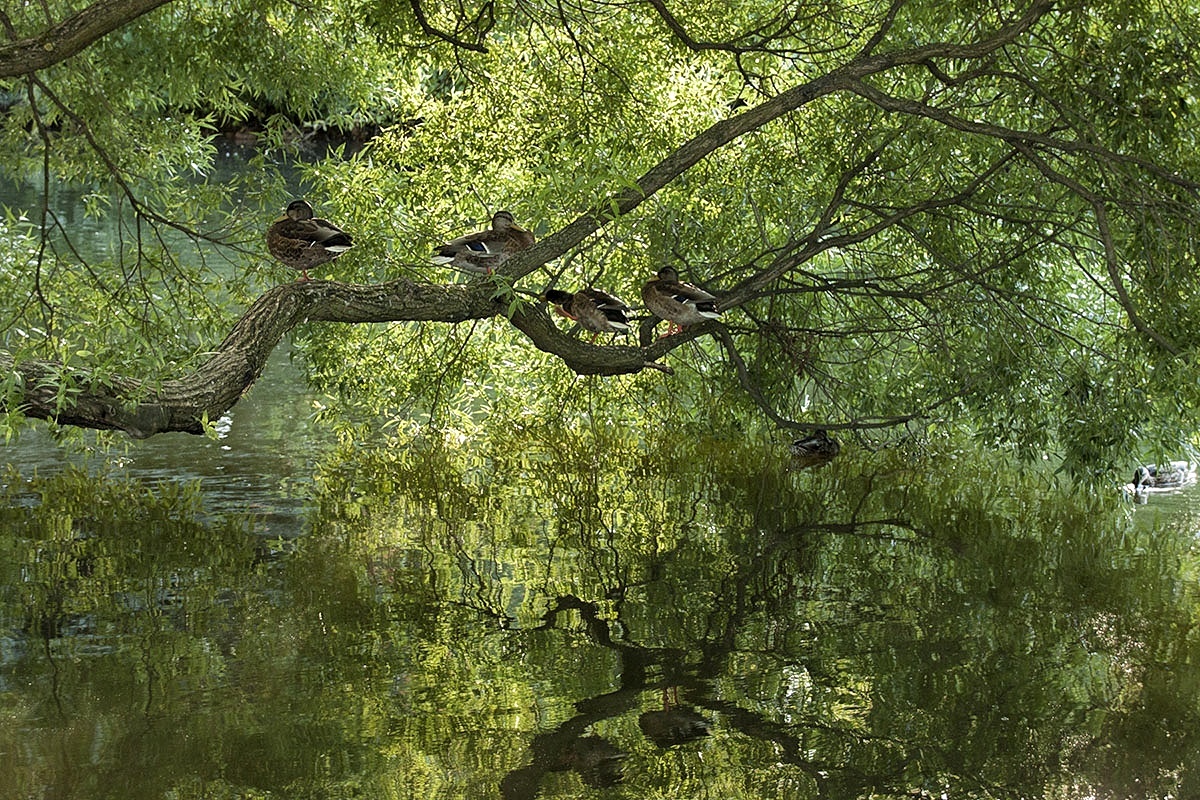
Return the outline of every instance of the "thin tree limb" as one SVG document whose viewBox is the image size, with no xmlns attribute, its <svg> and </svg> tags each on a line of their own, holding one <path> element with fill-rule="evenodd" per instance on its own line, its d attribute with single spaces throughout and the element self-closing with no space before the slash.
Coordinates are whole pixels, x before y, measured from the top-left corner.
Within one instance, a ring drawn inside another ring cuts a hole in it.
<svg viewBox="0 0 1200 800">
<path fill-rule="evenodd" d="M 427 35 L 441 39 L 459 48 L 485 54 L 488 50 L 482 44 L 469 42 L 454 35 L 441 30 L 434 26 L 428 21 L 420 0 L 410 0 L 415 19 L 423 32 Z M 475 21 L 481 20 L 486 15 L 491 19 L 491 0 L 487 1 Z M 486 32 L 492 26 L 488 24 L 482 33 Z"/>
</svg>

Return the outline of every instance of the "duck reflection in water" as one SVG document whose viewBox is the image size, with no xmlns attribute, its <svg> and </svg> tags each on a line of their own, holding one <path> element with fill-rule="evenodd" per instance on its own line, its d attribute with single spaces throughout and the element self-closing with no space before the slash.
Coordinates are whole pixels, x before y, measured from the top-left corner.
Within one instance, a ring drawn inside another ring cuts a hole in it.
<svg viewBox="0 0 1200 800">
<path fill-rule="evenodd" d="M 566 751 L 561 754 L 560 761 L 551 771 L 572 770 L 577 772 L 585 785 L 595 788 L 609 787 L 621 782 L 624 777 L 622 762 L 628 755 L 602 737 L 590 735 L 577 738 Z"/>
<path fill-rule="evenodd" d="M 824 430 L 818 430 L 810 435 L 794 441 L 790 446 L 793 464 L 796 469 L 821 466 L 833 460 L 840 452 L 840 444 L 837 439 L 831 436 Z"/>
<path fill-rule="evenodd" d="M 1140 466 L 1135 469 L 1132 483 L 1126 486 L 1126 491 L 1131 492 L 1136 502 L 1146 503 L 1151 492 L 1171 491 L 1196 483 L 1196 468 L 1187 461 L 1174 461 L 1162 465 L 1156 464 Z"/>
<path fill-rule="evenodd" d="M 674 703 L 669 701 L 667 691 L 663 691 L 663 710 L 643 712 L 637 719 L 643 734 L 659 747 L 665 749 L 707 736 L 710 732 L 710 723 L 693 708 L 678 705 L 677 694 Z"/>
</svg>

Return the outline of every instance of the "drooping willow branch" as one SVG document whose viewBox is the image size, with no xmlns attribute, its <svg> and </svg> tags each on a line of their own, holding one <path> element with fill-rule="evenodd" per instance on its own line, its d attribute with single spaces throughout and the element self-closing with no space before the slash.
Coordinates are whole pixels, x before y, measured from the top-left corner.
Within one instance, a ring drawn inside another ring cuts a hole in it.
<svg viewBox="0 0 1200 800">
<path fill-rule="evenodd" d="M 1093 189 L 1052 166 L 1038 151 L 1063 154 L 1079 154 L 1104 162 L 1128 165 L 1150 177 L 1176 187 L 1193 197 L 1200 197 L 1200 184 L 1153 163 L 1109 150 L 1082 137 L 1073 140 L 964 119 L 945 110 L 920 102 L 891 96 L 859 80 L 851 90 L 880 108 L 929 119 L 947 127 L 974 135 L 1007 142 L 1050 181 L 1062 186 L 1092 207 L 1095 219 L 1095 232 L 1091 235 L 1100 242 L 1112 291 L 1133 326 L 1166 352 L 1177 355 L 1181 350 L 1168 336 L 1152 327 L 1143 319 L 1120 276 L 1116 251 L 1110 229 L 1106 204 L 1101 191 Z"/>
</svg>

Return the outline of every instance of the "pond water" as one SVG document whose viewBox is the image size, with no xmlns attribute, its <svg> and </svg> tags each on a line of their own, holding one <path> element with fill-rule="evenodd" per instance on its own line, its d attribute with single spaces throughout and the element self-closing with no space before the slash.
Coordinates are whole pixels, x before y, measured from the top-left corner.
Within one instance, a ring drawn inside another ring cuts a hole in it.
<svg viewBox="0 0 1200 800">
<path fill-rule="evenodd" d="M 1195 491 L 1137 507 L 1037 491 L 1037 477 L 997 483 L 993 465 L 960 465 L 954 482 L 932 479 L 926 465 L 848 451 L 827 468 L 800 472 L 763 447 L 680 461 L 648 441 L 626 446 L 616 467 L 604 465 L 615 444 L 575 440 L 568 455 L 550 445 L 573 435 L 561 430 L 524 442 L 519 454 L 426 433 L 376 448 L 318 448 L 307 458 L 244 460 L 201 438 L 174 444 L 174 467 L 142 442 L 100 475 L 51 470 L 45 453 L 38 479 L 12 487 L 0 515 L 0 697 L 0 797 L 496 797 L 1194 797 L 1200 681 L 1195 588 Z M 262 508 L 285 508 L 284 542 L 263 520 Z M 200 492 L 179 491 L 172 475 L 198 478 Z M 240 427 L 277 424 L 235 414 L 231 440 Z M 273 435 L 261 431 L 244 439 L 269 446 Z"/>
<path fill-rule="evenodd" d="M 81 456 L 36 430 L 3 450 L 9 467 L 0 506 L 0 798 L 1017 798 L 1167 798 L 1200 796 L 1200 635 L 1196 589 L 1200 494 L 1193 487 L 1142 506 L 1055 488 L 1043 474 L 1018 472 L 996 455 L 869 454 L 850 446 L 828 467 L 800 471 L 767 442 L 695 441 L 682 451 L 674 437 L 579 429 L 564 421 L 464 438 L 428 429 L 348 445 L 322 435 L 310 419 L 313 401 L 284 348 L 212 439 L 169 435 Z"/>
<path fill-rule="evenodd" d="M 25 478 L 56 474 L 70 467 L 121 475 L 151 487 L 161 484 L 198 487 L 205 511 L 212 515 L 239 513 L 252 515 L 256 534 L 289 539 L 302 535 L 315 457 L 322 441 L 332 439 L 311 423 L 316 397 L 309 391 L 292 359 L 291 349 L 285 342 L 273 353 L 262 376 L 242 399 L 216 423 L 216 439 L 185 434 L 166 434 L 139 441 L 118 436 L 101 439 L 89 433 L 64 442 L 43 425 L 29 430 L 8 446 L 0 446 L 0 463 L 11 465 Z M 19 497 L 20 485 L 9 488 Z"/>
</svg>

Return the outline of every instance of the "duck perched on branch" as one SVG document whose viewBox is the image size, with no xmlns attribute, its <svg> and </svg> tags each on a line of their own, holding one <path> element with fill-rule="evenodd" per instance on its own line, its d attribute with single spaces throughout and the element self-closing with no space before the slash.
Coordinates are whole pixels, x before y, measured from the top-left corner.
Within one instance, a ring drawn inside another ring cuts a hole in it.
<svg viewBox="0 0 1200 800">
<path fill-rule="evenodd" d="M 1135 501 L 1142 503 L 1147 502 L 1150 491 L 1171 491 L 1196 482 L 1196 471 L 1194 466 L 1187 461 L 1174 461 L 1161 465 L 1156 464 L 1140 466 L 1135 469 L 1131 486 Z"/>
<path fill-rule="evenodd" d="M 680 282 L 678 272 L 670 266 L 658 270 L 656 279 L 649 280 L 642 288 L 642 298 L 647 309 L 669 323 L 666 335 L 679 332 L 685 327 L 721 318 L 717 308 L 718 298 L 705 290 L 688 283 Z"/>
<path fill-rule="evenodd" d="M 824 430 L 817 430 L 813 434 L 794 441 L 789 448 L 793 457 L 793 462 L 798 469 L 825 465 L 840 453 L 840 443 Z"/>
<path fill-rule="evenodd" d="M 346 252 L 353 245 L 351 236 L 326 219 L 315 218 L 312 206 L 304 199 L 296 199 L 287 206 L 284 215 L 274 221 L 267 231 L 266 239 L 269 252 L 285 265 L 302 273 L 300 281 L 309 281 L 308 270 L 329 262 Z"/>
<path fill-rule="evenodd" d="M 593 332 L 592 343 L 602 333 L 622 334 L 630 331 L 629 316 L 630 308 L 626 303 L 616 296 L 604 291 L 588 287 L 572 293 L 554 289 L 546 290 L 539 298 L 556 306 L 560 314 L 577 322 L 583 329 Z"/>
<path fill-rule="evenodd" d="M 458 269 L 469 273 L 485 275 L 492 274 L 498 266 L 515 254 L 532 246 L 535 242 L 535 237 L 530 231 L 516 224 L 510 211 L 500 210 L 493 215 L 490 229 L 467 234 L 441 245 L 435 252 L 432 258 L 434 264 Z"/>
</svg>

